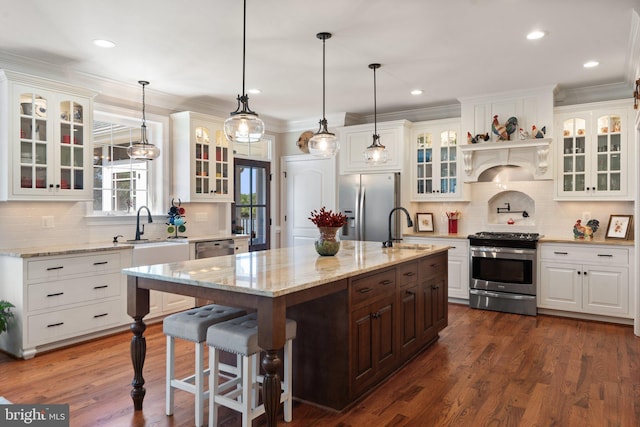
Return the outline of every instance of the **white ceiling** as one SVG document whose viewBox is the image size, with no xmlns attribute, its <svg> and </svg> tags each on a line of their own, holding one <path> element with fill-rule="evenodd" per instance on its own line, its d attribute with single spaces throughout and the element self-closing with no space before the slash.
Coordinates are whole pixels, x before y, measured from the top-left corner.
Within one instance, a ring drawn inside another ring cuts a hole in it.
<svg viewBox="0 0 640 427">
<path fill-rule="evenodd" d="M 250 96 L 250 107 L 264 117 L 288 121 L 318 119 L 322 116 L 322 43 L 315 35 L 323 30 L 334 34 L 326 43 L 326 116 L 342 112 L 369 115 L 373 113 L 373 74 L 367 64 L 377 61 L 383 65 L 377 72 L 377 96 L 378 114 L 456 103 L 457 98 L 553 85 L 562 89 L 611 84 L 631 85 L 637 61 L 637 17 L 632 8 L 640 12 L 640 0 L 323 0 L 247 0 L 246 89 L 259 88 L 263 93 Z M 50 75 L 57 74 L 71 81 L 78 77 L 114 82 L 137 94 L 137 80 L 150 80 L 146 99 L 152 104 L 154 95 L 170 96 L 177 109 L 192 102 L 205 103 L 220 111 L 235 110 L 235 98 L 242 88 L 242 0 L 54 0 L 0 0 L 0 67 L 34 70 Z M 112 49 L 96 48 L 91 41 L 97 38 L 110 39 L 118 45 Z M 530 42 L 524 36 L 535 28 L 549 33 L 541 40 Z M 587 70 L 581 65 L 588 60 L 598 60 L 601 66 Z M 422 96 L 410 96 L 409 91 L 417 88 L 425 91 Z M 102 93 L 117 99 L 123 93 Z"/>
</svg>

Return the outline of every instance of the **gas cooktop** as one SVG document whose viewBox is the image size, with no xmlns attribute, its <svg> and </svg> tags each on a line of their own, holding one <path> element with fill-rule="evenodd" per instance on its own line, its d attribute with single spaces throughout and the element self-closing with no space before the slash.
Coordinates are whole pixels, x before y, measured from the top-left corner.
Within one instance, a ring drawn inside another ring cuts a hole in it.
<svg viewBox="0 0 640 427">
<path fill-rule="evenodd" d="M 510 232 L 489 232 L 483 231 L 468 236 L 469 239 L 497 240 L 506 241 L 538 241 L 540 237 L 539 233 Z"/>
</svg>

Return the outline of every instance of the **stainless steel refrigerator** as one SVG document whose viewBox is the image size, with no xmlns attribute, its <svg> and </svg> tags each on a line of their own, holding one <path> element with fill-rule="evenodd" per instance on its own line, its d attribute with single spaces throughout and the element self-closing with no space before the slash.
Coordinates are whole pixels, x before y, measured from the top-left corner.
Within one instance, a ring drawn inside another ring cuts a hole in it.
<svg viewBox="0 0 640 427">
<path fill-rule="evenodd" d="M 389 214 L 393 208 L 399 206 L 400 200 L 400 173 L 373 173 L 367 174 L 341 175 L 338 179 L 338 209 L 348 217 L 347 223 L 342 229 L 340 238 L 344 240 L 357 240 L 378 241 L 382 242 L 388 239 L 388 228 Z M 398 211 L 394 214 L 392 225 L 393 238 L 401 237 L 399 233 L 399 214 L 403 213 Z"/>
</svg>

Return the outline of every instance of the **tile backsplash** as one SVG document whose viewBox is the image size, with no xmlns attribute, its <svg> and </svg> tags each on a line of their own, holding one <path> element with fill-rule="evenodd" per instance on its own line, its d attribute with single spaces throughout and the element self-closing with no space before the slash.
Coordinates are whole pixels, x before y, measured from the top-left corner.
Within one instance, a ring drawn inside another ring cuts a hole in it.
<svg viewBox="0 0 640 427">
<path fill-rule="evenodd" d="M 461 211 L 461 217 L 458 223 L 458 234 L 469 234 L 481 231 L 512 231 L 535 232 L 551 237 L 573 239 L 573 226 L 578 218 L 584 220 L 594 218 L 600 221 L 601 227 L 596 233 L 596 237 L 602 237 L 611 214 L 633 214 L 633 202 L 595 201 L 553 201 L 553 195 L 555 191 L 554 182 L 550 181 L 521 181 L 497 183 L 475 183 L 470 186 L 471 202 L 411 203 L 413 212 L 432 212 L 434 216 L 435 234 L 447 234 L 447 222 L 446 211 Z M 506 208 L 505 203 L 509 203 L 512 211 L 526 210 L 530 217 L 525 218 L 520 214 L 497 213 L 497 207 Z M 509 217 L 514 220 L 514 224 L 508 224 Z"/>
</svg>

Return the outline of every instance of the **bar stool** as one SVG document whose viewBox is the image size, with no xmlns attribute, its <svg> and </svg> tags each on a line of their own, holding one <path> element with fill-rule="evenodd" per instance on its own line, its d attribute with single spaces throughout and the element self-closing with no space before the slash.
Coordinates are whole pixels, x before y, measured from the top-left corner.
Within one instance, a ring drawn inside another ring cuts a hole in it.
<svg viewBox="0 0 640 427">
<path fill-rule="evenodd" d="M 259 375 L 261 349 L 258 345 L 258 333 L 257 316 L 254 312 L 247 315 L 213 325 L 208 329 L 206 342 L 209 347 L 209 365 L 210 369 L 209 384 L 209 427 L 213 427 L 217 424 L 218 404 L 242 413 L 242 427 L 251 426 L 251 421 L 264 413 L 264 405 L 259 402 L 259 388 L 264 376 Z M 283 364 L 284 370 L 283 380 L 281 384 L 282 391 L 280 402 L 284 404 L 284 422 L 290 422 L 292 418 L 292 341 L 295 337 L 297 324 L 294 320 L 286 319 L 286 339 Z M 219 355 L 220 350 L 236 354 L 242 356 L 241 369 L 236 377 L 228 381 L 221 383 L 218 375 L 220 370 Z"/>
<path fill-rule="evenodd" d="M 204 390 L 204 377 L 209 374 L 210 369 L 204 370 L 204 344 L 208 328 L 212 325 L 245 315 L 246 311 L 239 309 L 215 304 L 211 304 L 167 316 L 163 322 L 163 331 L 166 336 L 167 347 L 166 352 L 166 415 L 172 415 L 174 407 L 174 391 L 179 389 L 195 395 L 195 425 L 199 427 L 203 425 L 204 411 L 204 401 L 209 397 L 209 392 Z M 175 338 L 187 340 L 195 343 L 195 371 L 193 375 L 180 379 L 175 378 L 174 368 L 175 350 Z M 235 375 L 238 370 L 234 367 L 224 365 L 224 371 Z"/>
</svg>

